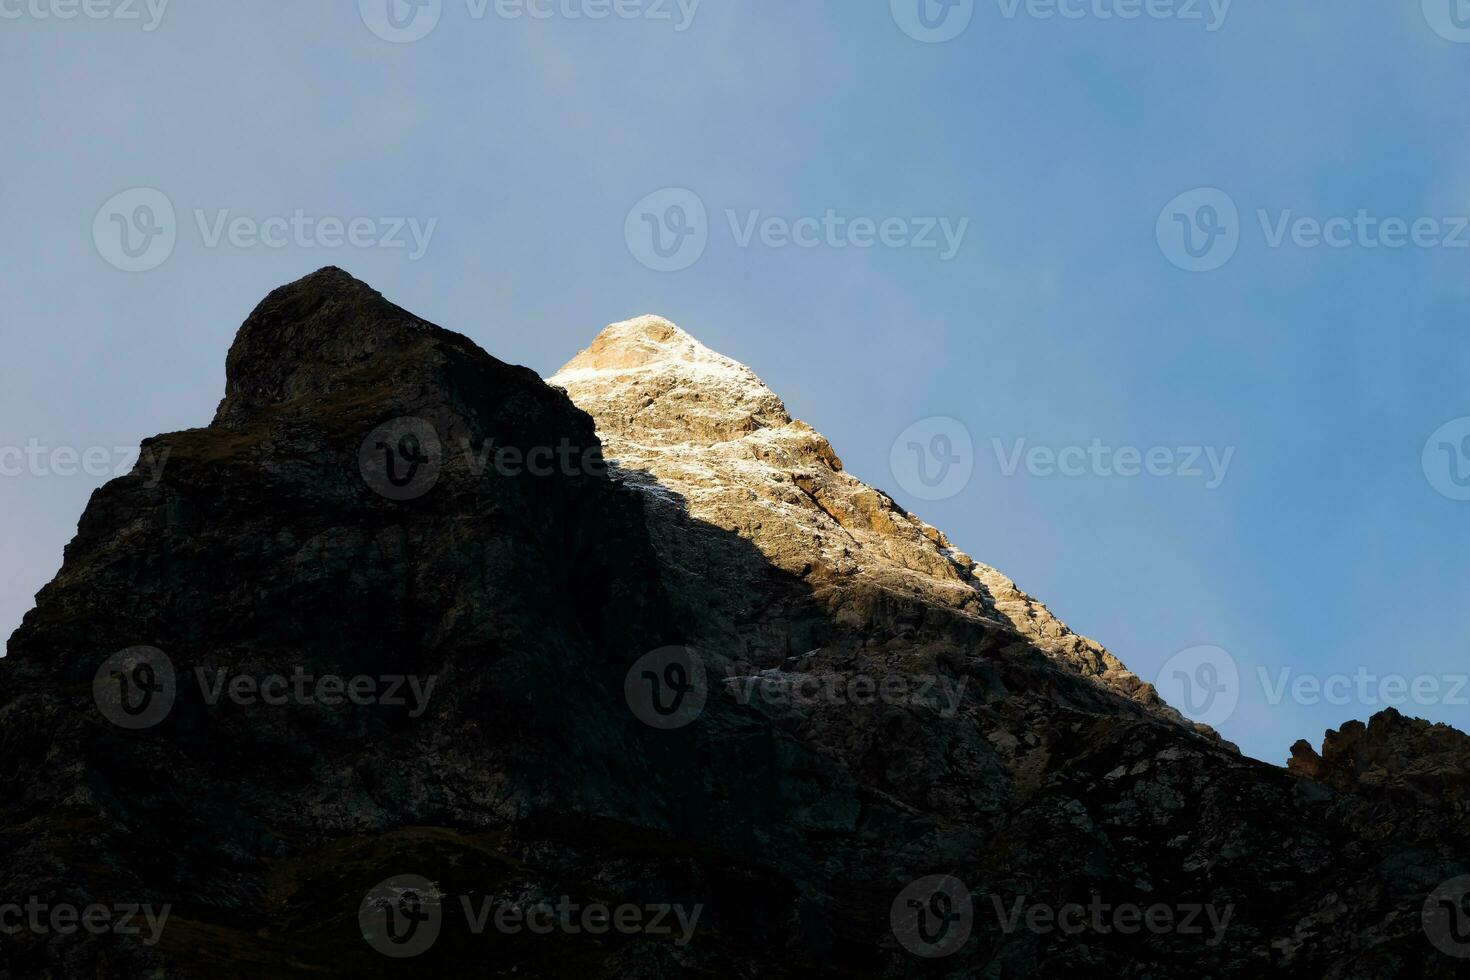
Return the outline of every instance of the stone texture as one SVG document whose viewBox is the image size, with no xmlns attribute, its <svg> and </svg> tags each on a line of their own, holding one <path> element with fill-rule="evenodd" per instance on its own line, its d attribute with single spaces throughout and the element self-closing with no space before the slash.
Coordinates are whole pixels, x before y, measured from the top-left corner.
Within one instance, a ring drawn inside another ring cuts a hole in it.
<svg viewBox="0 0 1470 980">
<path fill-rule="evenodd" d="M 547 382 L 563 388 L 595 421 L 606 452 L 633 486 L 645 492 L 660 553 L 690 574 L 701 597 L 721 591 L 726 575 L 703 564 L 681 531 L 659 535 L 659 528 L 680 526 L 684 514 L 750 540 L 770 564 L 803 580 L 830 616 L 868 627 L 905 630 L 904 618 L 945 616 L 954 628 L 1014 635 L 1068 669 L 1183 724 L 1189 724 L 1117 658 L 1095 641 L 1078 635 L 996 569 L 973 560 L 937 529 L 899 507 L 891 497 L 851 476 L 826 438 L 788 413 L 783 403 L 749 368 L 712 351 L 662 317 L 644 316 L 609 326 Z"/>
</svg>

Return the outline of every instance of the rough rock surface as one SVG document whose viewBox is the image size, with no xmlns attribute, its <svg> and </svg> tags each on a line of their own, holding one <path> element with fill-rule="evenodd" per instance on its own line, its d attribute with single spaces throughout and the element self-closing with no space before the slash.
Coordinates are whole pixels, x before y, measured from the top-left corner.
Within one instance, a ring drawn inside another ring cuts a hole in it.
<svg viewBox="0 0 1470 980">
<path fill-rule="evenodd" d="M 0 664 L 0 920 L 8 903 L 170 906 L 158 944 L 131 935 L 25 928 L 0 938 L 0 977 L 484 976 L 667 977 L 1450 977 L 1466 963 L 1434 947 L 1419 915 L 1434 888 L 1470 871 L 1465 795 L 1470 755 L 1463 733 L 1386 714 L 1330 737 L 1321 757 L 1299 745 L 1290 771 L 1257 763 L 1179 722 L 1115 660 L 880 494 L 843 474 L 834 452 L 748 373 L 652 318 L 614 328 L 556 378 L 574 397 L 405 312 L 341 271 L 328 268 L 270 294 L 244 324 L 229 355 L 227 394 L 212 425 L 146 441 L 166 465 L 157 483 L 143 467 L 94 494 L 56 579 L 43 590 Z M 700 908 L 693 933 L 473 930 L 459 903 L 523 907 L 561 900 Z M 443 933 L 421 956 L 396 960 L 364 940 L 358 913 L 375 884 L 404 873 L 425 877 L 442 898 Z M 437 685 L 417 707 L 310 697 L 274 705 L 209 694 L 218 672 L 227 677 L 408 675 Z M 123 728 L 99 711 L 92 684 L 115 652 L 145 644 L 165 652 L 178 679 L 173 710 L 150 728 Z M 1207 906 L 1229 921 L 1220 931 L 1083 929 L 1071 934 L 1007 918 L 1016 905 Z M 640 721 L 636 683 L 648 652 L 672 643 L 694 647 L 709 676 L 703 713 L 670 731 Z M 971 895 L 973 919 L 941 957 L 916 956 L 911 928 L 939 896 L 910 886 L 932 876 Z M 619 465 L 605 473 L 593 421 L 572 399 L 590 408 Z M 549 469 L 513 465 L 566 447 Z"/>
<path fill-rule="evenodd" d="M 1355 720 L 1347 723 L 1339 731 L 1327 731 L 1320 756 L 1305 739 L 1293 745 L 1288 770 L 1345 791 L 1357 791 L 1374 795 L 1397 794 L 1412 796 L 1432 795 L 1447 803 L 1458 803 L 1461 814 L 1470 819 L 1470 779 L 1452 779 L 1470 752 L 1470 737 L 1449 726 L 1406 717 L 1391 707 L 1372 717 L 1367 725 Z"/>
<path fill-rule="evenodd" d="M 981 631 L 1010 631 L 1067 668 L 1183 723 L 1185 719 L 1162 703 L 1155 690 L 1094 640 L 1079 636 L 997 570 L 972 559 L 936 529 L 899 507 L 890 496 L 845 473 L 841 460 L 823 435 L 788 414 L 783 402 L 749 368 L 711 350 L 662 317 L 646 316 L 611 325 L 547 382 L 563 388 L 594 419 L 608 458 L 647 496 L 660 555 L 690 574 L 701 598 L 721 591 L 720 573 L 707 567 L 680 527 L 684 515 L 750 539 L 770 564 L 803 580 L 834 620 L 903 630 L 904 611 L 931 619 L 943 615 Z"/>
</svg>

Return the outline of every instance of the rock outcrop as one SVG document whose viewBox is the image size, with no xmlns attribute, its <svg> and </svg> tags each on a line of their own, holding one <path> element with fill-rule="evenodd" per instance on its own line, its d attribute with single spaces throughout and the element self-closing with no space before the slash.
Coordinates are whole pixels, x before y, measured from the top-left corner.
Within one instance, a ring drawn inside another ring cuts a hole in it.
<svg viewBox="0 0 1470 980">
<path fill-rule="evenodd" d="M 1292 746 L 1288 769 L 1294 773 L 1345 791 L 1371 796 L 1395 796 L 1405 798 L 1406 803 L 1431 797 L 1434 801 L 1454 805 L 1463 819 L 1470 820 L 1470 775 L 1465 772 L 1465 760 L 1470 757 L 1470 737 L 1450 726 L 1406 717 L 1390 707 L 1373 716 L 1367 725 L 1351 720 L 1338 731 L 1327 731 L 1320 756 L 1305 739 Z M 1470 833 L 1470 821 L 1463 828 Z"/>
<path fill-rule="evenodd" d="M 1321 756 L 1298 745 L 1290 772 L 1253 761 L 1186 723 L 1111 655 L 843 468 L 835 451 L 747 371 L 655 317 L 613 326 L 548 383 L 401 309 L 338 269 L 326 269 L 272 293 L 245 322 L 229 355 L 226 395 L 212 424 L 147 440 L 162 477 L 141 469 L 94 494 L 66 558 L 0 660 L 0 977 L 146 976 L 953 977 L 1451 977 L 1461 973 L 1453 883 L 1470 872 L 1465 795 L 1470 758 L 1463 733 L 1387 714 L 1331 737 Z M 616 923 L 560 911 L 548 933 L 526 927 L 528 909 L 617 909 Z M 126 907 L 168 912 L 153 932 L 108 927 Z"/>
</svg>

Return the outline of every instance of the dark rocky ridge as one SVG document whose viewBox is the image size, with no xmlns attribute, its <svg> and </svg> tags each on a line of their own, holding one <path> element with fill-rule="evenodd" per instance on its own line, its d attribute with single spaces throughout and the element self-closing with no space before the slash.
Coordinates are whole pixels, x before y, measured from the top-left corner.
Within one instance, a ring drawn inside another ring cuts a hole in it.
<svg viewBox="0 0 1470 980">
<path fill-rule="evenodd" d="M 229 355 L 227 395 L 211 427 L 156 437 L 146 447 L 169 460 L 156 487 L 137 472 L 96 492 L 56 579 L 42 591 L 0 665 L 0 847 L 8 901 L 172 903 L 173 913 L 157 947 L 126 937 L 23 933 L 0 940 L 0 976 L 516 975 L 521 976 L 1136 976 L 1454 977 L 1465 964 L 1433 947 L 1420 924 L 1420 907 L 1438 883 L 1470 872 L 1466 800 L 1470 743 L 1459 731 L 1386 714 L 1330 738 L 1321 757 L 1298 745 L 1290 772 L 1250 761 L 1172 721 L 1151 704 L 1078 673 L 1012 627 L 896 602 L 890 589 L 792 574 L 736 533 L 697 519 L 670 489 L 651 508 L 643 475 L 579 469 L 541 477 L 475 470 L 473 451 L 485 446 L 597 448 L 593 422 L 560 391 L 400 309 L 341 271 L 329 268 L 270 294 L 245 323 Z M 703 905 L 693 942 L 648 935 L 473 935 L 450 924 L 432 950 L 413 960 L 387 959 L 362 940 L 356 916 L 366 889 L 404 872 L 427 876 L 449 895 L 524 901 L 536 896 Z M 960 704 L 743 704 L 718 682 L 694 725 L 660 732 L 636 720 L 624 699 L 624 676 L 644 652 L 674 642 L 704 648 L 716 678 L 732 661 L 841 676 L 900 674 L 966 684 Z M 422 715 L 378 705 L 211 705 L 192 680 L 195 668 L 261 676 L 300 668 L 319 674 L 436 676 L 437 690 Z M 1095 893 L 1110 903 L 1211 903 L 1234 911 L 1222 943 L 1195 936 L 1003 931 L 991 904 L 1088 902 Z M 180 676 L 177 705 L 157 727 L 131 732 L 105 721 L 92 700 L 92 675 L 112 652 L 142 643 L 165 650 Z M 928 874 L 953 874 L 974 892 L 974 935 L 951 957 L 920 959 L 894 939 L 889 909 L 906 884 Z M 442 469 L 428 493 L 398 501 L 373 491 L 358 463 L 366 435 L 402 416 L 425 420 L 443 443 Z"/>
</svg>

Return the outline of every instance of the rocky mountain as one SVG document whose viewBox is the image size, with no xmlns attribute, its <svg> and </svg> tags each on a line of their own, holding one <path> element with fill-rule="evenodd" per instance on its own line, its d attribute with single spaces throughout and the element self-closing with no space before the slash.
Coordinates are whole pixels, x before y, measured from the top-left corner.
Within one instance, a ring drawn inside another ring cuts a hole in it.
<svg viewBox="0 0 1470 980">
<path fill-rule="evenodd" d="M 1183 719 L 1100 645 L 1075 635 L 1011 582 L 845 471 L 835 451 L 749 372 L 656 317 L 611 326 L 548 383 L 395 306 L 339 269 L 325 269 L 270 294 L 244 322 L 228 355 L 226 396 L 210 425 L 147 439 L 141 468 L 93 495 L 57 578 L 43 590 L 0 662 L 0 977 L 144 976 L 1011 977 L 1455 977 L 1470 957 L 1469 741 L 1461 732 L 1388 713 L 1330 734 L 1321 756 L 1299 743 L 1289 771 L 1254 762 Z"/>
<path fill-rule="evenodd" d="M 763 646 L 743 629 L 762 620 L 740 604 L 760 601 L 760 595 L 709 566 L 691 523 L 721 528 L 751 542 L 769 564 L 803 581 L 830 618 L 864 628 L 873 647 L 890 635 L 909 645 L 922 627 L 970 635 L 977 644 L 999 633 L 1044 654 L 1064 668 L 1183 724 L 1188 723 L 1102 645 L 1074 633 L 999 571 L 973 560 L 933 527 L 898 507 L 892 498 L 849 475 L 829 442 L 807 424 L 791 418 L 781 400 L 748 368 L 714 352 L 665 319 L 647 316 L 606 327 L 590 345 L 547 381 L 568 391 L 576 405 L 594 418 L 602 444 L 629 485 L 643 491 L 659 558 L 681 571 L 678 583 L 694 585 L 692 606 L 707 605 L 712 595 L 730 604 L 734 620 L 708 624 L 707 633 L 735 638 L 735 654 L 758 659 Z"/>
</svg>

